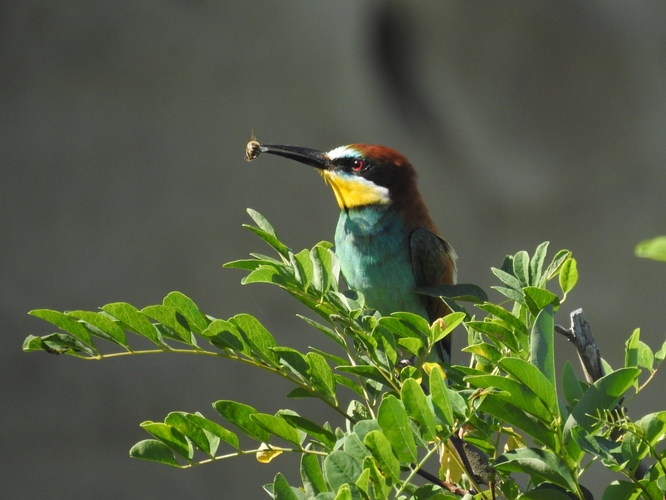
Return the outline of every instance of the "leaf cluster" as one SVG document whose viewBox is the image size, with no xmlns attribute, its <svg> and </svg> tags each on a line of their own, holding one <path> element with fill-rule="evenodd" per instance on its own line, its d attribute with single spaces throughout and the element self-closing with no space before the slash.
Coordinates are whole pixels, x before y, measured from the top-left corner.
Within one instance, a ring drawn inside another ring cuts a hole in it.
<svg viewBox="0 0 666 500">
<path fill-rule="evenodd" d="M 608 486 L 603 498 L 662 498 L 666 485 L 666 410 L 631 421 L 620 404 L 641 391 L 653 378 L 664 357 L 665 347 L 656 352 L 640 340 L 638 329 L 628 338 L 624 366 L 614 369 L 605 363 L 605 376 L 591 383 L 579 379 L 570 363 L 565 363 L 558 375 L 555 359 L 555 314 L 578 281 L 577 262 L 567 249 L 547 258 L 548 243 L 540 244 L 531 256 L 524 250 L 506 258 L 500 267 L 491 269 L 500 284 L 493 287 L 502 298 L 494 303 L 473 284 L 419 291 L 442 297 L 454 312 L 430 324 L 420 316 L 400 311 L 385 317 L 365 307 L 362 295 L 339 287 L 340 269 L 329 242 L 295 253 L 286 246 L 264 216 L 249 210 L 255 225 L 245 226 L 271 247 L 274 256 L 258 254 L 225 265 L 247 272 L 241 283 L 266 283 L 279 286 L 314 312 L 314 317 L 301 317 L 308 326 L 331 341 L 331 349 L 301 351 L 281 344 L 259 320 L 245 313 L 221 320 L 203 313 L 191 299 L 178 291 L 168 294 L 160 304 L 139 309 L 127 303 L 110 303 L 96 311 L 60 312 L 41 308 L 30 313 L 59 328 L 51 335 L 27 337 L 23 349 L 97 360 L 119 356 L 171 352 L 213 356 L 252 365 L 293 384 L 287 398 L 314 398 L 331 407 L 340 418 L 333 426 L 286 409 L 270 415 L 241 402 L 223 400 L 212 403 L 216 418 L 199 413 L 171 412 L 162 422 L 147 421 L 140 425 L 151 437 L 132 446 L 131 457 L 184 468 L 253 453 L 264 464 L 286 453 L 300 453 L 300 485 L 291 485 L 281 473 L 265 489 L 274 499 L 320 499 L 457 498 L 586 498 L 590 495 L 582 483 L 586 469 L 597 460 L 621 477 Z M 457 339 L 466 337 L 465 363 L 453 365 L 432 362 L 436 343 L 454 331 Z M 458 302 L 471 301 L 474 315 L 465 310 Z M 557 283 L 556 293 L 547 288 Z"/>
</svg>

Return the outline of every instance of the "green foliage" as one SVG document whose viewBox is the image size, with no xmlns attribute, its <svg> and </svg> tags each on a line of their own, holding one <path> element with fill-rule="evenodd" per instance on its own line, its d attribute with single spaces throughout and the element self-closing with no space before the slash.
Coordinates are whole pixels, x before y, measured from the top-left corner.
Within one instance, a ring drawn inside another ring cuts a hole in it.
<svg viewBox="0 0 666 500">
<path fill-rule="evenodd" d="M 503 298 L 492 303 L 478 286 L 466 285 L 428 288 L 419 292 L 443 297 L 455 312 L 431 324 L 418 316 L 400 311 L 384 317 L 365 308 L 362 295 L 339 289 L 339 267 L 329 242 L 295 253 L 282 243 L 267 220 L 257 212 L 249 211 L 256 225 L 246 227 L 270 246 L 276 255 L 252 254 L 252 258 L 225 264 L 247 272 L 241 283 L 269 283 L 282 288 L 314 312 L 315 318 L 302 318 L 308 326 L 331 341 L 330 353 L 314 349 L 304 352 L 282 345 L 255 317 L 242 313 L 225 320 L 208 316 L 188 297 L 178 292 L 169 293 L 160 304 L 138 309 L 127 303 L 111 303 L 95 311 L 61 312 L 43 309 L 29 313 L 56 326 L 58 333 L 25 339 L 24 350 L 70 355 L 91 360 L 159 352 L 175 352 L 211 356 L 249 364 L 294 384 L 288 398 L 317 398 L 341 416 L 335 427 L 314 421 L 285 408 L 272 415 L 237 401 L 216 401 L 212 406 L 218 416 L 173 411 L 161 422 L 146 421 L 140 425 L 151 437 L 132 446 L 131 457 L 183 468 L 253 453 L 261 463 L 275 460 L 283 453 L 300 453 L 300 485 L 292 487 L 281 473 L 264 489 L 275 499 L 370 499 L 403 498 L 421 499 L 472 498 L 585 498 L 586 491 L 581 482 L 590 463 L 598 460 L 620 478 L 608 486 L 603 498 L 634 498 L 661 499 L 666 488 L 666 411 L 654 412 L 633 422 L 618 404 L 641 391 L 654 376 L 666 353 L 666 345 L 654 353 L 636 331 L 627 339 L 625 365 L 590 384 L 578 378 L 568 361 L 558 376 L 554 348 L 555 314 L 578 281 L 577 263 L 567 249 L 547 259 L 548 242 L 540 244 L 531 256 L 524 250 L 506 258 L 500 267 L 491 270 L 501 284 L 493 287 Z M 466 335 L 465 364 L 443 366 L 429 361 L 436 342 L 453 333 L 461 344 Z M 480 317 L 472 316 L 455 302 L 470 301 Z M 547 288 L 554 281 L 559 286 L 557 294 Z"/>
<path fill-rule="evenodd" d="M 646 258 L 663 261 L 666 261 L 666 235 L 664 235 L 640 242 L 635 248 L 635 252 L 638 257 Z"/>
</svg>

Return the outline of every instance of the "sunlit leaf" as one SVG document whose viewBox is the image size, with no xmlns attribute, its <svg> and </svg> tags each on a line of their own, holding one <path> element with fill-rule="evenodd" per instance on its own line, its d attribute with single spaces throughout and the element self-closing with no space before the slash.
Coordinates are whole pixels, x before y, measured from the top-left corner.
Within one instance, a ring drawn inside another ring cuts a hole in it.
<svg viewBox="0 0 666 500">
<path fill-rule="evenodd" d="M 272 434 L 291 443 L 300 448 L 300 445 L 302 440 L 297 429 L 293 427 L 282 418 L 278 416 L 271 415 L 263 413 L 254 413 L 249 415 L 250 419 L 258 424 Z"/>
<path fill-rule="evenodd" d="M 315 455 L 307 453 L 303 453 L 301 457 L 300 470 L 300 474 L 305 493 L 308 498 L 312 498 L 318 494 L 327 491 L 327 488 L 322 470 L 319 462 L 319 458 Z"/>
<path fill-rule="evenodd" d="M 546 241 L 538 245 L 536 248 L 530 263 L 530 285 L 539 287 L 543 287 L 546 282 L 545 276 L 543 276 L 543 266 L 547 252 L 547 250 L 550 242 Z"/>
<path fill-rule="evenodd" d="M 549 304 L 542 309 L 538 314 L 533 324 L 530 336 L 530 362 L 543 373 L 554 389 L 556 383 L 555 366 L 554 325 L 554 317 L 553 306 Z"/>
<path fill-rule="evenodd" d="M 640 242 L 635 249 L 635 254 L 639 257 L 662 261 L 666 261 L 666 236 L 660 236 Z"/>
<path fill-rule="evenodd" d="M 409 379 L 404 382 L 400 392 L 401 398 L 408 416 L 418 424 L 423 439 L 427 441 L 432 441 L 435 437 L 435 423 L 433 415 L 433 408 L 431 407 L 425 394 L 419 383 L 413 379 Z"/>
<path fill-rule="evenodd" d="M 626 391 L 633 385 L 635 380 L 640 374 L 640 369 L 636 368 L 622 368 L 604 376 L 598 380 L 584 392 L 577 405 L 572 408 L 571 413 L 566 423 L 564 431 L 565 433 L 569 432 L 574 425 L 579 425 L 588 432 L 592 432 L 595 427 L 599 425 L 598 420 L 594 418 L 598 411 L 608 410 L 612 410 Z"/>
<path fill-rule="evenodd" d="M 129 349 L 125 332 L 121 326 L 104 313 L 99 313 L 79 310 L 68 312 L 67 315 L 78 319 L 84 322 L 88 331 L 96 336 L 121 346 L 126 349 Z"/>
<path fill-rule="evenodd" d="M 58 311 L 46 309 L 37 309 L 29 312 L 28 314 L 44 320 L 54 325 L 73 336 L 77 339 L 94 349 L 91 343 L 91 338 L 90 333 L 82 323 L 64 313 Z"/>
<path fill-rule="evenodd" d="M 400 463 L 394 454 L 390 443 L 383 433 L 375 430 L 367 434 L 364 439 L 364 444 L 370 451 L 377 462 L 379 469 L 387 476 L 391 478 L 395 481 L 399 480 L 400 476 Z"/>
<path fill-rule="evenodd" d="M 130 450 L 129 454 L 132 458 L 156 462 L 171 466 L 179 467 L 179 465 L 175 458 L 173 449 L 168 446 L 161 441 L 153 439 L 148 439 L 136 443 Z"/>
<path fill-rule="evenodd" d="M 326 457 L 324 461 L 324 476 L 334 492 L 345 484 L 349 485 L 353 485 L 352 489 L 356 490 L 355 482 L 362 470 L 362 465 L 352 455 L 340 450 L 336 450 Z"/>
<path fill-rule="evenodd" d="M 378 422 L 384 434 L 389 441 L 397 457 L 403 462 L 412 462 L 416 461 L 417 453 L 416 446 L 409 423 L 408 417 L 404 407 L 398 399 L 392 395 L 385 397 L 380 405 L 378 413 Z"/>
<path fill-rule="evenodd" d="M 163 303 L 166 306 L 176 310 L 186 319 L 190 330 L 196 333 L 201 333 L 207 326 L 209 322 L 205 317 L 196 304 L 189 297 L 179 292 L 175 291 L 170 293 L 164 298 Z"/>
<path fill-rule="evenodd" d="M 565 296 L 574 288 L 578 281 L 578 277 L 577 262 L 573 257 L 569 257 L 564 263 L 561 268 L 559 275 L 559 284 Z"/>
<path fill-rule="evenodd" d="M 186 439 L 184 435 L 170 425 L 158 422 L 147 421 L 142 423 L 141 427 L 157 439 L 165 444 L 185 459 L 192 460 L 194 451 L 191 443 Z"/>
<path fill-rule="evenodd" d="M 118 320 L 123 327 L 127 330 L 142 336 L 160 346 L 164 345 L 163 344 L 155 327 L 151 321 L 143 314 L 137 310 L 137 308 L 130 304 L 122 302 L 118 302 L 105 305 L 101 309 L 105 312 Z"/>
<path fill-rule="evenodd" d="M 238 402 L 227 400 L 221 400 L 214 403 L 213 406 L 219 414 L 246 434 L 251 437 L 261 442 L 268 443 L 270 436 L 269 432 L 251 419 L 250 416 L 258 412 L 252 407 Z"/>
<path fill-rule="evenodd" d="M 538 482 L 546 481 L 560 486 L 574 493 L 577 493 L 577 483 L 563 459 L 547 450 L 528 448 L 520 448 L 506 453 L 498 458 L 496 467 L 502 471 L 523 472 L 528 474 Z"/>
</svg>

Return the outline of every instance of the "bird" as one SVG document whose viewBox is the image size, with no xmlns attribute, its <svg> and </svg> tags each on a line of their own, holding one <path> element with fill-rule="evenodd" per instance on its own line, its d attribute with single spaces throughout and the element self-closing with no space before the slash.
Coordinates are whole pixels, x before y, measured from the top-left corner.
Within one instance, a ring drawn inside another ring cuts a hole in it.
<svg viewBox="0 0 666 500">
<path fill-rule="evenodd" d="M 375 309 L 385 316 L 401 310 L 422 316 L 431 323 L 448 312 L 447 306 L 440 298 L 417 293 L 414 289 L 442 284 L 456 284 L 456 253 L 438 231 L 417 187 L 416 170 L 405 156 L 390 147 L 361 143 L 337 147 L 327 152 L 300 146 L 261 144 L 254 139 L 247 144 L 245 160 L 252 161 L 263 152 L 287 158 L 318 169 L 327 184 L 331 187 L 340 210 L 334 238 L 334 247 L 342 275 L 348 287 L 361 292 L 365 298 L 366 307 Z M 436 344 L 439 361 L 450 362 L 451 344 L 449 335 Z"/>
</svg>

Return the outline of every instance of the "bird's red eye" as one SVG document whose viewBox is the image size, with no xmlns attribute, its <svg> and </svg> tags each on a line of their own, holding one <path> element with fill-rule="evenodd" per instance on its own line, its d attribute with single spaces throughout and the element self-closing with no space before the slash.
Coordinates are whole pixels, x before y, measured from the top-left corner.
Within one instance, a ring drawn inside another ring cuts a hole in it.
<svg viewBox="0 0 666 500">
<path fill-rule="evenodd" d="M 359 159 L 355 159 L 352 165 L 352 169 L 357 172 L 362 170 L 365 166 L 365 162 L 363 160 Z"/>
</svg>

